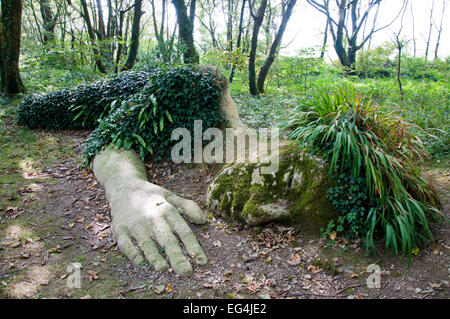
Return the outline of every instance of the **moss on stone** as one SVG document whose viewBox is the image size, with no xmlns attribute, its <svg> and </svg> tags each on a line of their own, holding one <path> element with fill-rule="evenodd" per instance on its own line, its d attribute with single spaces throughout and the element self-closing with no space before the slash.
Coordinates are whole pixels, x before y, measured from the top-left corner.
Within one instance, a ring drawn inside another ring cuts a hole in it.
<svg viewBox="0 0 450 319">
<path fill-rule="evenodd" d="M 300 151 L 295 145 L 287 144 L 281 147 L 280 152 L 279 170 L 274 174 L 267 174 L 261 175 L 261 179 L 255 180 L 256 171 L 265 164 L 259 163 L 248 164 L 236 163 L 223 169 L 212 183 L 208 192 L 208 202 L 211 208 L 216 208 L 222 216 L 234 221 L 243 221 L 254 225 L 275 220 L 283 221 L 317 233 L 320 228 L 326 226 L 329 220 L 335 216 L 335 212 L 326 195 L 330 185 L 328 178 L 328 168 L 324 160 Z M 212 203 L 216 202 L 216 207 Z"/>
</svg>

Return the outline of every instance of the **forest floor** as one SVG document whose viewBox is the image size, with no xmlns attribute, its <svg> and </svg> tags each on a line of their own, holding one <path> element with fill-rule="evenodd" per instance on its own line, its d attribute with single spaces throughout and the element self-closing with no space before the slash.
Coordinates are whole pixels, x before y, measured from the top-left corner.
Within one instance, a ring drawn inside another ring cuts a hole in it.
<svg viewBox="0 0 450 319">
<path fill-rule="evenodd" d="M 226 223 L 205 210 L 209 223 L 202 226 L 190 225 L 209 259 L 206 266 L 196 266 L 192 278 L 181 277 L 170 270 L 163 273 L 155 272 L 149 267 L 135 267 L 117 249 L 111 235 L 109 208 L 103 191 L 90 170 L 81 168 L 81 145 L 89 133 L 85 131 L 60 131 L 56 132 L 32 131 L 15 126 L 13 118 L 15 103 L 0 107 L 0 298 L 359 298 L 450 298 L 450 230 L 447 224 L 433 226 L 436 242 L 413 256 L 409 267 L 406 259 L 384 253 L 381 248 L 377 255 L 367 256 L 361 244 L 338 238 L 329 246 L 330 241 L 281 225 L 271 224 L 264 227 L 243 227 Z M 214 175 L 213 169 L 167 163 L 147 164 L 149 180 L 173 191 L 181 196 L 195 200 L 204 208 L 206 188 Z M 426 174 L 433 179 L 442 198 L 445 214 L 450 218 L 450 170 L 447 162 L 438 167 L 426 168 Z M 69 277 L 68 266 L 76 262 L 81 263 L 81 289 L 68 288 L 67 281 Z M 381 289 L 367 288 L 366 280 L 371 274 L 367 272 L 368 265 L 376 263 L 381 269 Z"/>
</svg>

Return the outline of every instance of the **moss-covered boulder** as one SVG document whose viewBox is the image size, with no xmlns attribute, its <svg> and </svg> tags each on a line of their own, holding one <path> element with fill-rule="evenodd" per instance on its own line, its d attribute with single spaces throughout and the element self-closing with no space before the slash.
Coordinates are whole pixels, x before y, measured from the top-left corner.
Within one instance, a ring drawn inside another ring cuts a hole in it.
<svg viewBox="0 0 450 319">
<path fill-rule="evenodd" d="M 207 194 L 207 203 L 210 210 L 219 214 L 226 219 L 252 225 L 258 225 L 274 221 L 285 222 L 315 232 L 328 223 L 336 214 L 326 194 L 330 186 L 328 178 L 328 167 L 324 160 L 299 150 L 296 146 L 287 143 L 280 146 L 279 159 L 279 167 L 270 174 L 260 174 L 260 168 L 267 165 L 262 158 L 254 163 L 235 163 L 224 167 L 209 186 Z"/>
</svg>

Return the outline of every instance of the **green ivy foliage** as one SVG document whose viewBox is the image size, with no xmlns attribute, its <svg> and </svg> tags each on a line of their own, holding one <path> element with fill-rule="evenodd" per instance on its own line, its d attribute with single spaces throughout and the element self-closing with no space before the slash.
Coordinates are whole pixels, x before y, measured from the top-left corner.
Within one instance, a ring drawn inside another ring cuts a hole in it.
<svg viewBox="0 0 450 319">
<path fill-rule="evenodd" d="M 108 114 L 112 102 L 118 99 L 125 99 L 141 90 L 143 86 L 147 83 L 148 77 L 148 72 L 125 72 L 111 78 L 102 80 L 92 83 L 82 85 L 69 89 L 52 92 L 45 94 L 34 94 L 26 96 L 18 107 L 17 114 L 17 123 L 31 128 L 52 129 L 81 128 L 93 128 L 97 126 L 97 120 Z"/>
<path fill-rule="evenodd" d="M 335 185 L 330 187 L 327 194 L 334 207 L 340 214 L 337 221 L 336 230 L 337 233 L 343 233 L 347 239 L 353 239 L 362 237 L 367 233 L 368 229 L 366 222 L 368 212 L 377 205 L 374 200 L 370 200 L 367 194 L 365 180 L 362 176 L 354 177 L 348 173 L 341 173 L 334 177 Z M 334 222 L 330 221 L 327 230 L 331 230 L 330 223 L 334 226 Z"/>
<path fill-rule="evenodd" d="M 220 98 L 223 87 L 226 83 L 226 79 L 221 78 L 213 69 L 188 66 L 166 68 L 154 68 L 148 71 L 149 80 L 142 90 L 112 106 L 108 116 L 99 120 L 99 127 L 90 135 L 85 144 L 85 151 L 86 161 L 89 162 L 101 148 L 107 145 L 112 145 L 116 148 L 135 149 L 142 158 L 152 155 L 153 160 L 159 160 L 170 156 L 170 147 L 178 141 L 171 141 L 171 134 L 174 128 L 183 127 L 188 129 L 193 137 L 194 120 L 202 120 L 203 128 L 218 127 L 222 122 L 222 117 L 220 109 Z"/>
<path fill-rule="evenodd" d="M 165 158 L 170 154 L 170 146 L 177 142 L 171 140 L 172 130 L 179 127 L 187 128 L 193 137 L 194 120 L 201 120 L 204 128 L 221 126 L 222 118 L 220 107 L 220 96 L 227 83 L 226 79 L 214 68 L 194 66 L 160 67 L 153 66 L 141 71 L 129 71 L 108 79 L 46 94 L 35 94 L 25 97 L 17 112 L 17 123 L 32 128 L 55 129 L 95 128 L 84 145 L 86 165 L 101 148 L 111 144 L 116 148 L 135 149 L 143 159 L 151 154 L 154 160 Z"/>
</svg>

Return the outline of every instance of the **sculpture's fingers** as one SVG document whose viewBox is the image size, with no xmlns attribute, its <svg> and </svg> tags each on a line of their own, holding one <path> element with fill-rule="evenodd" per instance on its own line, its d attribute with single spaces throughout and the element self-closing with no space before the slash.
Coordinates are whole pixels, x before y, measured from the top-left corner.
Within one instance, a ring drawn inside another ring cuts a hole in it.
<svg viewBox="0 0 450 319">
<path fill-rule="evenodd" d="M 186 248 L 189 254 L 194 256 L 194 260 L 197 264 L 201 265 L 205 265 L 207 262 L 207 258 L 203 250 L 197 240 L 195 235 L 182 217 L 178 213 L 175 209 L 171 209 L 165 216 L 166 220 L 172 228 L 179 236 Z"/>
<path fill-rule="evenodd" d="M 133 228 L 132 235 L 136 240 L 140 248 L 143 252 L 147 260 L 154 266 L 155 270 L 160 271 L 166 271 L 169 267 L 166 260 L 162 257 L 157 248 L 151 237 L 149 232 L 144 225 L 140 224 Z"/>
<path fill-rule="evenodd" d="M 197 224 L 203 224 L 207 222 L 207 220 L 201 209 L 196 202 L 182 198 L 172 193 L 166 194 L 166 200 L 171 204 L 177 208 L 182 210 L 182 211 L 188 218 L 190 222 Z"/>
<path fill-rule="evenodd" d="M 166 220 L 161 218 L 162 219 L 156 219 L 152 224 L 152 231 L 156 238 L 159 244 L 164 250 L 170 261 L 170 263 L 175 272 L 181 275 L 190 276 L 194 273 L 192 267 L 181 249 L 177 238 L 175 237 L 167 223 Z"/>
<path fill-rule="evenodd" d="M 144 260 L 143 258 L 128 236 L 124 234 L 119 234 L 115 237 L 117 237 L 117 243 L 119 248 L 133 263 L 133 264 L 137 265 L 141 264 Z"/>
</svg>

